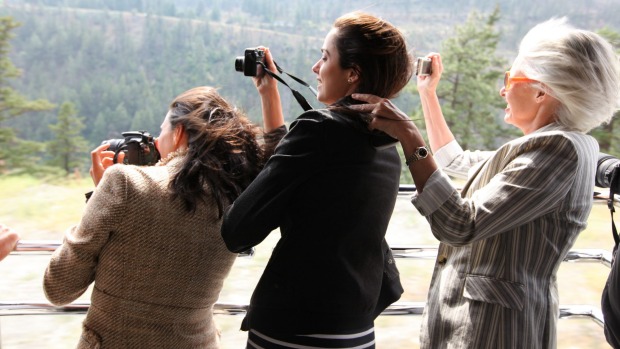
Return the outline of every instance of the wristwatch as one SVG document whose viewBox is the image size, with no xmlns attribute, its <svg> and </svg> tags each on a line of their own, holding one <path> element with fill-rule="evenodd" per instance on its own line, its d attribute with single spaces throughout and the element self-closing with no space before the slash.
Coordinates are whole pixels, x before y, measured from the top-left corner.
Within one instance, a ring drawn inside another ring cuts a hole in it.
<svg viewBox="0 0 620 349">
<path fill-rule="evenodd" d="M 413 154 L 408 157 L 406 157 L 406 165 L 409 166 L 414 162 L 425 158 L 430 154 L 429 150 L 424 146 L 422 146 L 416 148 Z"/>
</svg>

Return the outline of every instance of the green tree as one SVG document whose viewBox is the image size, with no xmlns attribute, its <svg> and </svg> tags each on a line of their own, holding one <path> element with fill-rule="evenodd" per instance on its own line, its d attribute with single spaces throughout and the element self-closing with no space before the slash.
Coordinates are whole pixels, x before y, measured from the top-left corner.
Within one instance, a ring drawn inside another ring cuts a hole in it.
<svg viewBox="0 0 620 349">
<path fill-rule="evenodd" d="M 499 8 L 497 7 L 487 18 L 473 10 L 463 25 L 456 27 L 456 35 L 443 42 L 442 59 L 444 70 L 440 84 L 437 92 L 441 102 L 444 115 L 449 126 L 461 145 L 465 148 L 494 148 L 500 124 L 497 120 L 498 114 L 505 102 L 498 96 L 498 82 L 505 69 L 506 62 L 495 53 L 500 36 L 495 26 L 500 17 Z"/>
<path fill-rule="evenodd" d="M 58 115 L 58 119 L 56 124 L 49 125 L 49 127 L 56 137 L 48 142 L 47 149 L 52 158 L 50 162 L 52 165 L 61 167 L 65 170 L 67 175 L 71 173 L 73 169 L 81 164 L 88 147 L 87 141 L 81 136 L 81 132 L 84 128 L 83 118 L 79 117 L 75 105 L 69 102 L 64 102 L 61 106 Z"/>
<path fill-rule="evenodd" d="M 620 130 L 620 111 L 615 113 L 613 118 L 610 123 L 601 126 L 591 131 L 591 135 L 597 139 L 600 147 L 600 151 L 620 158 L 620 135 L 618 130 Z M 608 27 L 604 27 L 597 32 L 606 39 L 616 48 L 616 52 L 620 55 L 620 33 Z"/>
<path fill-rule="evenodd" d="M 13 37 L 12 30 L 20 25 L 10 17 L 0 17 L 0 172 L 4 172 L 10 169 L 30 167 L 35 161 L 34 155 L 40 148 L 37 143 L 22 140 L 16 135 L 15 130 L 5 125 L 6 121 L 32 111 L 41 111 L 53 108 L 53 105 L 44 100 L 30 100 L 16 91 L 10 86 L 9 81 L 20 76 L 21 72 L 12 62 L 9 57 L 10 47 L 9 41 Z"/>
</svg>

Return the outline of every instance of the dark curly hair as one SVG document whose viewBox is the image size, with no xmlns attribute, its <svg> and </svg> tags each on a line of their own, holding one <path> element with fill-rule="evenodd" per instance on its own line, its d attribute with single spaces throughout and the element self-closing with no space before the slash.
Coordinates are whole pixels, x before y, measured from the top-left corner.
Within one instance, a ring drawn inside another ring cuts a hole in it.
<svg viewBox="0 0 620 349">
<path fill-rule="evenodd" d="M 225 207 L 233 202 L 258 174 L 263 164 L 263 154 L 256 137 L 258 133 L 257 127 L 251 123 L 243 113 L 231 105 L 218 94 L 214 87 L 196 87 L 181 94 L 174 99 L 169 108 L 172 130 L 182 124 L 188 137 L 188 152 L 181 166 L 180 172 L 176 173 L 169 187 L 175 198 L 180 197 L 189 212 L 195 212 L 198 200 L 204 201 L 210 190 L 217 203 L 220 218 L 223 214 Z"/>
</svg>

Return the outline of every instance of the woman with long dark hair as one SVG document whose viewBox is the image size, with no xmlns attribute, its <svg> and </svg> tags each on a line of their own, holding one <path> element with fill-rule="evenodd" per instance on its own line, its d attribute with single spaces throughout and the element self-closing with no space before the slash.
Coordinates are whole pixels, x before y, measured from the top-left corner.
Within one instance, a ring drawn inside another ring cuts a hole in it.
<svg viewBox="0 0 620 349">
<path fill-rule="evenodd" d="M 183 93 L 174 99 L 161 126 L 161 133 L 155 144 L 163 159 L 154 166 L 115 165 L 105 169 L 113 155 L 104 144 L 93 151 L 93 178 L 97 187 L 87 204 L 82 221 L 67 232 L 62 246 L 54 253 L 45 274 L 44 287 L 46 295 L 51 302 L 58 305 L 70 303 L 81 295 L 94 282 L 90 308 L 85 318 L 78 348 L 218 348 L 219 337 L 212 315 L 213 306 L 237 255 L 226 250 L 220 234 L 223 211 L 250 183 L 262 167 L 262 152 L 256 139 L 256 129 L 243 114 L 223 99 L 213 87 L 198 87 Z"/>
</svg>

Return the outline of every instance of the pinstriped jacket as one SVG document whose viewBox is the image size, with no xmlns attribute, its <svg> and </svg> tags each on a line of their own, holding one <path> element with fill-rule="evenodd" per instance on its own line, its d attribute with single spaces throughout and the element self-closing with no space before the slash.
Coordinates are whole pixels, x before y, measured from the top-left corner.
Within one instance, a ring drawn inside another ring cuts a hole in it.
<svg viewBox="0 0 620 349">
<path fill-rule="evenodd" d="M 440 242 L 437 261 L 435 265 L 423 319 L 420 339 L 422 348 L 530 348 L 556 348 L 556 324 L 559 314 L 556 274 L 561 262 L 586 224 L 592 205 L 592 193 L 599 145 L 592 137 L 576 132 L 571 132 L 554 123 L 504 145 L 495 152 L 465 152 L 454 142 L 441 149 L 436 155 L 441 166 L 445 165 L 445 171 L 439 170 L 432 175 L 421 194 L 414 196 L 412 202 L 427 219 L 435 236 Z M 468 170 L 468 179 L 460 195 L 445 174 L 463 173 Z"/>
</svg>

